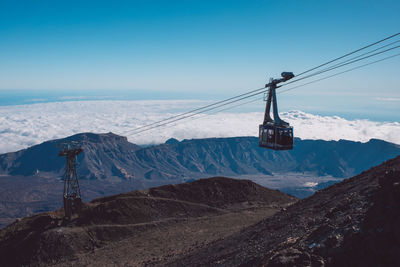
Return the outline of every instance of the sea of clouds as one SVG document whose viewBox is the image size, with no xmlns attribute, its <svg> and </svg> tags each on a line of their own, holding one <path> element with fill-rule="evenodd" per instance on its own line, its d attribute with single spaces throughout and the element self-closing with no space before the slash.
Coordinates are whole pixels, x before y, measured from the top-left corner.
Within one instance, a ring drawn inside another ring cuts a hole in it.
<svg viewBox="0 0 400 267">
<path fill-rule="evenodd" d="M 203 105 L 203 101 L 175 100 L 149 101 L 78 101 L 6 106 L 0 106 L 0 153 L 15 151 L 49 140 L 66 137 L 77 133 L 86 132 L 104 133 L 109 132 L 127 136 L 129 141 L 138 144 L 154 144 L 161 143 L 172 137 L 179 140 L 196 138 L 217 137 L 248 136 L 258 136 L 258 126 L 263 118 L 263 112 L 255 112 L 237 113 L 227 111 L 206 116 L 201 115 L 187 120 L 178 121 L 171 125 L 162 126 L 139 134 L 134 134 L 134 129 Z M 366 120 L 348 120 L 335 116 L 320 116 L 298 111 L 282 112 L 280 116 L 294 127 L 295 136 L 305 139 L 314 139 L 335 140 L 344 139 L 365 142 L 372 138 L 380 139 L 395 143 L 400 144 L 400 122 L 378 122 Z"/>
</svg>

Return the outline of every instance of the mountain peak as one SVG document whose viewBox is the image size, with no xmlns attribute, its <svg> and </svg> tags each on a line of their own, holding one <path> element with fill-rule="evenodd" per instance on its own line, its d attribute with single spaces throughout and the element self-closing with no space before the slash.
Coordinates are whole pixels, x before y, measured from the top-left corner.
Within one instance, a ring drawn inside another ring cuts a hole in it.
<svg viewBox="0 0 400 267">
<path fill-rule="evenodd" d="M 122 141 L 127 142 L 127 137 L 118 135 L 111 132 L 107 133 L 96 133 L 86 132 L 84 133 L 79 133 L 66 138 L 61 140 L 70 141 L 84 141 L 95 142 L 114 141 Z"/>
<path fill-rule="evenodd" d="M 174 138 L 171 138 L 169 139 L 164 143 L 167 144 L 171 145 L 174 144 L 178 144 L 179 142 L 180 141 Z"/>
</svg>

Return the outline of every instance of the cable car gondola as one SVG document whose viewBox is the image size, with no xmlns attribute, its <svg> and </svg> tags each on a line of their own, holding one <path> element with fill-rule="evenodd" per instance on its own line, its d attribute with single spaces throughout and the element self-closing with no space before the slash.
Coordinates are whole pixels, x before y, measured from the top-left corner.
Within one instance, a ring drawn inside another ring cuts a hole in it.
<svg viewBox="0 0 400 267">
<path fill-rule="evenodd" d="M 290 72 L 284 72 L 281 74 L 282 78 L 280 79 L 273 79 L 271 78 L 269 83 L 264 86 L 269 88 L 268 97 L 266 102 L 266 106 L 263 124 L 259 125 L 259 147 L 269 148 L 275 150 L 289 150 L 293 149 L 293 127 L 279 117 L 276 96 L 276 92 L 277 84 L 288 80 L 294 77 L 294 74 Z M 270 115 L 271 102 L 273 102 L 273 120 Z"/>
</svg>

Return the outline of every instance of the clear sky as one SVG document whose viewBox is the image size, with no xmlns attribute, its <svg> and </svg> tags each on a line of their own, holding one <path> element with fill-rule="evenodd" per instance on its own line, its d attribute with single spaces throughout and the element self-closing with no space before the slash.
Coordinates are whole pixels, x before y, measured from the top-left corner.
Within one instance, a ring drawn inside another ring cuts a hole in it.
<svg viewBox="0 0 400 267">
<path fill-rule="evenodd" d="M 147 0 L 141 1 L 56 1 L 0 0 L 0 91 L 15 89 L 60 91 L 101 90 L 111 94 L 120 90 L 128 90 L 132 93 L 146 91 L 151 93 L 146 98 L 163 96 L 195 98 L 202 94 L 219 99 L 261 87 L 269 76 L 278 76 L 281 71 L 293 71 L 295 74 L 333 58 L 400 31 L 400 1 L 372 1 L 368 0 L 352 1 L 268 1 L 264 0 L 244 1 L 226 0 L 176 1 Z M 314 99 L 319 105 L 332 107 L 332 101 L 368 97 L 371 103 L 383 107 L 387 104 L 400 106 L 400 57 L 399 57 L 329 80 L 308 86 L 291 93 L 286 103 L 301 109 L 299 98 L 309 107 L 312 103 L 306 99 Z"/>
</svg>

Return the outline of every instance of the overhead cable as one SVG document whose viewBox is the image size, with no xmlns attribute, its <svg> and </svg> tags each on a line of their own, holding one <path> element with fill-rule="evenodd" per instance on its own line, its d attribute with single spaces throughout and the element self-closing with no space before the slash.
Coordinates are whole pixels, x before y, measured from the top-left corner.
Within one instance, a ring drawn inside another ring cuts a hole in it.
<svg viewBox="0 0 400 267">
<path fill-rule="evenodd" d="M 179 121 L 185 119 L 190 118 L 202 113 L 224 106 L 241 101 L 248 98 L 261 94 L 268 90 L 269 89 L 263 88 L 264 91 L 255 93 L 250 95 L 244 96 L 241 98 L 233 100 L 230 101 L 225 103 L 221 103 L 220 105 L 203 110 L 200 112 L 192 113 L 188 114 L 185 116 L 177 118 L 173 120 L 171 120 L 167 119 L 167 121 L 156 125 L 154 125 L 148 128 L 143 129 L 133 133 L 133 135 L 153 129 L 159 127 L 164 126 L 171 123 Z"/>
<path fill-rule="evenodd" d="M 165 119 L 158 121 L 145 125 L 141 126 L 129 131 L 124 133 L 124 134 L 139 130 L 143 128 L 147 128 L 147 127 L 155 125 L 159 123 L 161 123 L 167 120 L 171 120 L 191 114 L 195 112 L 209 108 L 229 101 L 235 99 L 239 98 L 246 95 L 261 91 L 261 90 L 265 90 L 265 87 L 261 87 L 263 88 L 256 89 L 230 98 L 213 103 L 208 105 L 191 110 L 180 114 L 175 115 Z"/>
<path fill-rule="evenodd" d="M 231 100 L 239 98 L 253 93 L 258 92 L 262 93 L 265 88 L 259 88 L 227 99 L 223 100 L 201 107 L 179 114 L 170 117 L 165 119 L 141 126 L 123 133 L 124 134 L 135 132 L 144 128 L 147 128 L 164 122 L 167 120 L 173 120 L 177 118 L 186 116 L 194 112 L 197 112 L 201 110 L 207 109 L 211 107 L 216 106 L 220 104 L 225 103 Z M 375 45 L 399 35 L 400 33 L 395 34 L 361 48 L 334 59 L 318 66 L 303 72 L 295 76 L 297 77 L 304 74 L 321 67 L 329 64 L 343 58 Z M 307 78 L 320 74 L 319 72 L 307 77 Z M 301 79 L 296 80 L 285 84 L 292 83 Z M 332 69 L 328 69 L 320 73 L 322 73 Z M 376 49 L 377 50 L 383 48 L 383 47 Z M 369 53 L 374 51 L 370 51 Z"/>
<path fill-rule="evenodd" d="M 246 99 L 265 92 L 267 88 L 260 88 L 223 100 L 201 107 L 179 114 L 145 125 L 139 127 L 125 132 L 123 134 L 131 133 L 134 134 L 139 133 L 161 126 L 195 116 L 195 114 L 199 114 Z M 368 52 L 357 56 L 321 70 L 306 76 L 286 83 L 279 87 L 286 86 L 295 82 L 305 79 L 348 65 L 380 54 L 385 53 L 391 50 L 399 48 L 400 46 L 396 46 L 367 56 L 361 57 L 361 56 L 369 54 L 372 52 L 377 51 L 393 44 L 400 41 L 396 41 L 391 43 Z M 356 53 L 362 50 L 377 44 L 394 37 L 400 34 L 398 33 L 393 35 L 376 42 L 330 61 L 308 70 L 295 76 L 297 77 L 311 71 L 327 65 L 331 63 Z"/>
<path fill-rule="evenodd" d="M 347 62 L 319 71 L 306 76 L 292 81 L 287 82 L 283 85 L 280 87 L 284 86 L 309 78 L 338 68 L 341 67 L 357 62 L 361 60 L 362 60 L 378 55 L 395 49 L 400 48 L 400 46 L 396 46 L 373 54 Z"/>
<path fill-rule="evenodd" d="M 216 109 L 216 108 L 221 107 L 255 96 L 268 91 L 269 90 L 265 90 L 265 91 L 253 94 L 231 102 L 226 104 L 222 104 L 215 108 L 211 108 L 205 111 L 191 114 L 186 117 L 182 118 L 169 122 L 146 129 L 133 134 L 134 135 L 139 134 L 151 129 L 156 128 L 160 126 L 164 126 L 169 124 L 175 122 L 188 118 L 191 118 L 198 115 L 204 115 L 193 119 L 193 120 L 198 119 L 214 114 L 224 111 L 251 103 L 257 101 L 261 100 L 263 98 L 258 97 L 249 101 L 242 103 L 237 104 L 220 110 L 218 110 L 209 114 L 205 113 L 204 112 Z M 283 90 L 278 91 L 277 94 L 280 94 L 301 87 L 314 83 L 324 80 L 358 69 L 383 61 L 399 56 L 400 56 L 400 52 L 399 54 L 392 55 L 378 60 L 361 65 L 341 72 L 331 75 L 306 83 L 293 87 Z M 171 128 L 174 125 L 170 125 Z"/>
<path fill-rule="evenodd" d="M 369 51 L 356 56 L 345 60 L 337 63 L 328 67 L 325 68 L 319 71 L 324 71 L 329 69 L 340 65 L 344 63 L 346 63 L 364 56 L 368 55 L 372 53 L 383 49 L 384 48 L 389 47 L 392 45 L 400 42 L 400 40 L 396 40 L 396 41 L 390 43 L 372 50 Z"/>
<path fill-rule="evenodd" d="M 380 43 L 400 35 L 400 33 L 397 33 L 390 36 L 373 43 L 370 44 L 359 49 L 353 51 L 342 56 L 336 58 L 327 62 L 312 68 L 301 73 L 296 75 L 296 76 L 300 76 L 306 73 L 310 72 L 319 68 L 323 66 L 325 66 L 336 61 L 346 57 L 350 55 L 354 54 L 365 49 L 373 46 Z"/>
<path fill-rule="evenodd" d="M 400 53 L 398 53 L 375 61 L 358 66 L 341 72 L 331 75 L 309 82 L 283 90 L 277 92 L 278 94 L 293 90 L 297 88 L 301 87 L 317 82 L 330 78 L 346 73 L 370 65 L 383 61 L 399 56 L 400 56 Z"/>
</svg>

